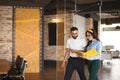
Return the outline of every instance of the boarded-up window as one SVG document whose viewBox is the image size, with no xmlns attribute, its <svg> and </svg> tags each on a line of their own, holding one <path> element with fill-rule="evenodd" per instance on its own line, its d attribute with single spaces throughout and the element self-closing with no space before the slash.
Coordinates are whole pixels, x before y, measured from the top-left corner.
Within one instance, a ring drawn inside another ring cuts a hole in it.
<svg viewBox="0 0 120 80">
<path fill-rule="evenodd" d="M 49 41 L 49 45 L 64 45 L 64 23 L 62 22 L 60 23 L 49 23 L 48 25 L 48 29 Z"/>
</svg>

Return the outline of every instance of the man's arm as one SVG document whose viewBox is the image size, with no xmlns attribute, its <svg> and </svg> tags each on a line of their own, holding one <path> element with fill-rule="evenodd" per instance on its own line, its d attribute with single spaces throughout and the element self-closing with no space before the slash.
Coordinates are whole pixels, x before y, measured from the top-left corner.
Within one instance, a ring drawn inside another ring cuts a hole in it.
<svg viewBox="0 0 120 80">
<path fill-rule="evenodd" d="M 83 58 L 88 60 L 90 59 L 86 56 L 81 55 L 84 54 L 85 51 L 86 53 L 86 50 L 82 50 L 70 49 L 71 52 L 75 53 L 81 58 Z"/>
<path fill-rule="evenodd" d="M 64 68 L 65 67 L 65 63 L 68 59 L 70 51 L 69 47 L 68 49 L 67 47 L 65 53 L 63 60 L 61 67 Z"/>
<path fill-rule="evenodd" d="M 67 48 L 66 49 L 63 61 L 67 61 L 67 60 L 69 56 L 70 50 L 71 49 Z"/>
<path fill-rule="evenodd" d="M 69 50 L 74 53 L 81 52 L 81 53 L 85 52 L 85 50 L 81 50 L 71 49 Z"/>
</svg>

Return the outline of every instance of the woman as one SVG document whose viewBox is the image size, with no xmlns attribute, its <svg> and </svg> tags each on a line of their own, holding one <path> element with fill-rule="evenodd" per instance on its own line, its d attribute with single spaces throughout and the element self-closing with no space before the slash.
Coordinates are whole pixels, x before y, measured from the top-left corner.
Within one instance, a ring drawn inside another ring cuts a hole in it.
<svg viewBox="0 0 120 80">
<path fill-rule="evenodd" d="M 96 34 L 95 30 L 91 29 L 90 29 L 86 31 L 86 36 L 88 43 L 87 41 L 86 50 L 87 51 L 93 48 L 96 49 L 97 52 L 99 52 L 99 55 L 95 56 L 94 56 L 88 60 L 87 59 L 86 63 L 88 67 L 89 75 L 89 80 L 98 80 L 98 78 L 97 74 L 100 68 L 100 56 L 102 48 L 102 46 L 101 42 L 98 38 L 97 34 Z"/>
</svg>

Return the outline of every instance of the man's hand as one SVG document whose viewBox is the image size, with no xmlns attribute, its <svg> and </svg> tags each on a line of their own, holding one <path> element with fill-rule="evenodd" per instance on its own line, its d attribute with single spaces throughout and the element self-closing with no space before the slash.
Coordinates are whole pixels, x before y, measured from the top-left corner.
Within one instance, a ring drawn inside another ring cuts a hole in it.
<svg viewBox="0 0 120 80">
<path fill-rule="evenodd" d="M 61 68 L 64 68 L 66 66 L 66 62 L 65 59 L 62 63 Z"/>
<path fill-rule="evenodd" d="M 77 53 L 79 51 L 75 49 L 71 49 L 69 50 L 73 53 Z"/>
</svg>

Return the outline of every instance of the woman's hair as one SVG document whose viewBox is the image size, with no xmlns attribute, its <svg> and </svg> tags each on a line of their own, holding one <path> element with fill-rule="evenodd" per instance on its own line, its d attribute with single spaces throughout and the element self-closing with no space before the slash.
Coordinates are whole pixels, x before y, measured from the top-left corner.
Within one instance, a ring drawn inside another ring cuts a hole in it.
<svg viewBox="0 0 120 80">
<path fill-rule="evenodd" d="M 99 41 L 100 41 L 98 37 L 98 35 L 94 29 L 88 29 L 85 34 L 87 37 L 87 32 L 91 34 L 93 37 L 95 39 Z M 92 41 L 88 41 L 87 46 L 86 44 L 86 48 L 89 46 Z"/>
<path fill-rule="evenodd" d="M 99 40 L 98 35 L 94 29 L 88 29 L 85 34 L 87 37 L 87 32 L 91 34 L 92 35 L 94 39 Z"/>
</svg>

